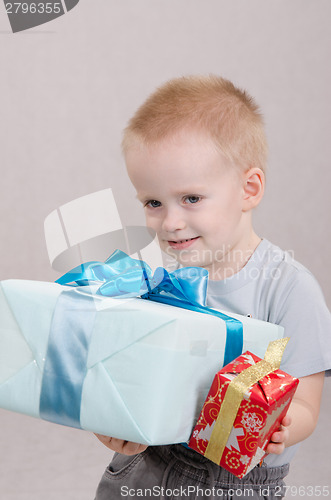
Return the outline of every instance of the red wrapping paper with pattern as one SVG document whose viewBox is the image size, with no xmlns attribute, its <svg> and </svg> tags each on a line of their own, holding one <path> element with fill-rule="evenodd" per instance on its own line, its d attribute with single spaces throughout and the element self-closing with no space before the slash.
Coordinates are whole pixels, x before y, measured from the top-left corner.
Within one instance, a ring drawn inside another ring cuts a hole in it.
<svg viewBox="0 0 331 500">
<path fill-rule="evenodd" d="M 243 396 L 239 409 L 235 417 L 231 432 L 227 441 L 219 464 L 237 477 L 242 478 L 266 456 L 265 450 L 274 431 L 278 430 L 280 423 L 287 411 L 299 381 L 278 368 L 264 377 L 248 389 Z M 215 377 L 189 442 L 189 447 L 204 455 L 229 384 L 234 380 L 237 374 L 260 361 L 259 357 L 247 351 L 219 371 Z"/>
</svg>

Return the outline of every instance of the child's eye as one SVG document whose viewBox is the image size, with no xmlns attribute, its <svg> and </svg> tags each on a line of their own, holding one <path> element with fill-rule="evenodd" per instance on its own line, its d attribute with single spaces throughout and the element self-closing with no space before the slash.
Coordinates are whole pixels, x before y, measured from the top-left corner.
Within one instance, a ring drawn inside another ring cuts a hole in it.
<svg viewBox="0 0 331 500">
<path fill-rule="evenodd" d="M 189 201 L 190 204 L 193 204 L 198 202 L 202 199 L 201 198 L 200 196 L 193 195 L 189 195 L 191 196 L 186 196 L 185 199 Z"/>
<path fill-rule="evenodd" d="M 155 200 L 150 200 L 146 202 L 144 206 L 148 206 L 152 208 L 156 208 L 162 205 L 161 204 L 159 201 Z"/>
</svg>

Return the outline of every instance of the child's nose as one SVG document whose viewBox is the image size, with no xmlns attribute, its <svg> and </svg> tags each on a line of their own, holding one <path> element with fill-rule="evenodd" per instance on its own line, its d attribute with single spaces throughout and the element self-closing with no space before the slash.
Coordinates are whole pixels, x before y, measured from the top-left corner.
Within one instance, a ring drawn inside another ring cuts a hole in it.
<svg viewBox="0 0 331 500">
<path fill-rule="evenodd" d="M 162 229 L 167 232 L 174 232 L 181 229 L 185 228 L 186 223 L 182 215 L 179 210 L 168 210 L 162 224 Z"/>
</svg>

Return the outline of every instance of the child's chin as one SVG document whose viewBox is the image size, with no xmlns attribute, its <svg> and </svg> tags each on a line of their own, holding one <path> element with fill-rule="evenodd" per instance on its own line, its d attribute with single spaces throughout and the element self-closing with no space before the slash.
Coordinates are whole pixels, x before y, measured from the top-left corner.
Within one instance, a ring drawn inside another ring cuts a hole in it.
<svg viewBox="0 0 331 500">
<path fill-rule="evenodd" d="M 204 267 L 204 262 L 200 259 L 197 258 L 197 256 L 192 256 L 187 253 L 185 255 L 184 251 L 183 253 L 178 255 L 175 257 L 177 262 L 183 267 Z M 174 255 L 172 254 L 170 253 L 170 255 Z"/>
<path fill-rule="evenodd" d="M 165 243 L 162 247 L 162 251 L 168 256 L 169 256 L 169 260 L 177 262 L 180 266 L 185 267 L 205 267 L 206 263 L 205 264 L 203 257 L 198 253 L 197 249 L 188 249 L 176 250 L 169 245 Z"/>
</svg>

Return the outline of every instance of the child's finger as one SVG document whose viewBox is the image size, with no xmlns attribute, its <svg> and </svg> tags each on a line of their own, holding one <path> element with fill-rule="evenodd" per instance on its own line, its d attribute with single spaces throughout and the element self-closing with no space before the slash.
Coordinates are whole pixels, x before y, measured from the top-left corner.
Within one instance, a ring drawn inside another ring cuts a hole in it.
<svg viewBox="0 0 331 500">
<path fill-rule="evenodd" d="M 280 431 L 274 432 L 271 437 L 270 442 L 275 443 L 282 443 L 284 441 L 285 435 L 284 431 L 282 430 Z"/>
<path fill-rule="evenodd" d="M 103 435 L 95 433 L 94 434 L 98 439 L 100 441 L 107 446 L 112 438 L 111 438 L 108 436 Z"/>
<path fill-rule="evenodd" d="M 114 438 L 107 436 L 98 434 L 94 434 L 105 446 L 109 448 L 113 451 L 120 453 L 122 452 L 123 446 L 125 443 L 125 441 Z"/>
<path fill-rule="evenodd" d="M 123 448 L 123 453 L 127 454 L 128 455 L 133 455 L 139 453 L 140 453 L 146 449 L 147 447 L 146 445 L 142 445 L 138 443 L 128 441 L 124 443 Z"/>
<path fill-rule="evenodd" d="M 285 447 L 285 443 L 288 438 L 289 434 L 288 428 L 282 425 L 280 430 L 273 433 L 270 439 L 270 441 L 266 449 L 267 453 L 280 454 L 284 451 Z"/>
<path fill-rule="evenodd" d="M 106 446 L 112 450 L 118 453 L 129 455 L 137 454 L 143 452 L 148 446 L 137 443 L 123 440 L 103 435 L 97 434 L 95 432 L 95 436 Z"/>
<path fill-rule="evenodd" d="M 287 426 L 291 425 L 292 419 L 290 416 L 290 415 L 287 414 L 282 420 L 281 424 L 284 426 L 289 427 Z"/>
<path fill-rule="evenodd" d="M 278 443 L 270 442 L 267 447 L 266 450 L 267 453 L 276 454 L 280 454 L 284 452 L 285 447 L 284 443 Z"/>
<path fill-rule="evenodd" d="M 122 449 L 123 449 L 125 442 L 125 441 L 115 438 L 109 438 L 109 447 L 111 447 L 111 449 L 118 453 L 123 453 Z"/>
</svg>

